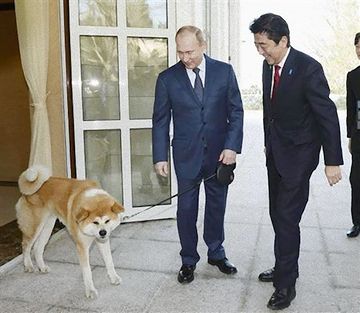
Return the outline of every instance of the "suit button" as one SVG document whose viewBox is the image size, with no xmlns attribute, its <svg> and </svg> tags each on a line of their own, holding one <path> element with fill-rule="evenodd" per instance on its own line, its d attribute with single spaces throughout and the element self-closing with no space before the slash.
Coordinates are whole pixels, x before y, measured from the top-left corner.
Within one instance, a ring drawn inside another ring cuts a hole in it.
<svg viewBox="0 0 360 313">
<path fill-rule="evenodd" d="M 274 119 L 270 119 L 270 123 L 273 123 L 274 121 Z"/>
</svg>

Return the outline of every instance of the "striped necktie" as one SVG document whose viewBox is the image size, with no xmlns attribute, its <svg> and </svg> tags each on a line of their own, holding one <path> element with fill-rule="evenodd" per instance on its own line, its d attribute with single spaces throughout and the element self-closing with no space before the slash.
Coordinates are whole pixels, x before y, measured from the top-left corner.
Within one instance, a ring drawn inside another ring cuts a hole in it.
<svg viewBox="0 0 360 313">
<path fill-rule="evenodd" d="M 203 97 L 204 90 L 203 86 L 199 73 L 200 69 L 198 68 L 194 68 L 193 71 L 196 75 L 194 86 L 194 91 L 200 101 L 201 103 L 203 99 Z"/>
<path fill-rule="evenodd" d="M 277 89 L 279 84 L 280 79 L 280 75 L 279 71 L 281 67 L 279 65 L 275 65 L 275 68 L 273 82 L 273 86 L 271 100 L 274 101 L 276 94 Z"/>
</svg>

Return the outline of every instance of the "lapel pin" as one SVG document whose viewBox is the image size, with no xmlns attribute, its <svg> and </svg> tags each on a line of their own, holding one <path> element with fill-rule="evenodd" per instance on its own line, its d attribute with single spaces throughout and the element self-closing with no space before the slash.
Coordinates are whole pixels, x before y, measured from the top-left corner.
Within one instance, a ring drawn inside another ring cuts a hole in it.
<svg viewBox="0 0 360 313">
<path fill-rule="evenodd" d="M 289 75 L 292 75 L 293 69 L 290 69 L 289 71 Z"/>
</svg>

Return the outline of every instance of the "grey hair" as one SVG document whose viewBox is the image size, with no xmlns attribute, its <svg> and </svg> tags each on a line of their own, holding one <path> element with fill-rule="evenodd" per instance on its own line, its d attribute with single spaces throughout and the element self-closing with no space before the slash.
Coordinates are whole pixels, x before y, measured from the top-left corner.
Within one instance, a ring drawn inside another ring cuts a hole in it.
<svg viewBox="0 0 360 313">
<path fill-rule="evenodd" d="M 189 25 L 185 25 L 178 29 L 177 33 L 176 31 L 175 40 L 178 36 L 178 35 L 188 32 L 195 34 L 196 38 L 200 45 L 205 44 L 206 42 L 204 34 L 202 30 L 195 26 Z"/>
</svg>

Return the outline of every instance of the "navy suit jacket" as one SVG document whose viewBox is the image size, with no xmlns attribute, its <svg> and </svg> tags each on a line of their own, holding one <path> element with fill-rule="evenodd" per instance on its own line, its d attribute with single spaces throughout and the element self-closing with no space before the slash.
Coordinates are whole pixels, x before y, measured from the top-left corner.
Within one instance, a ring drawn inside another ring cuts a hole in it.
<svg viewBox="0 0 360 313">
<path fill-rule="evenodd" d="M 169 135 L 169 129 L 171 118 L 173 122 L 173 137 L 172 142 L 175 170 L 178 178 L 192 179 L 198 176 L 205 156 L 207 164 L 211 164 L 211 171 L 215 172 L 217 161 L 223 149 L 230 149 L 239 153 L 241 152 L 243 136 L 243 111 L 241 97 L 234 71 L 229 64 L 212 59 L 205 55 L 206 61 L 205 84 L 203 102 L 201 103 L 195 94 L 183 63 L 179 62 L 159 74 L 156 85 L 153 118 L 153 127 L 152 132 L 153 140 L 153 160 L 154 164 L 160 161 L 168 161 L 168 155 L 170 142 Z M 206 147 L 206 157 L 204 153 L 204 147 Z"/>
<path fill-rule="evenodd" d="M 265 145 L 267 153 L 272 152 L 275 165 L 282 177 L 305 178 L 318 166 L 320 149 L 323 148 L 325 165 L 343 165 L 340 136 L 340 130 L 336 107 L 329 97 L 330 90 L 322 68 L 321 64 L 306 54 L 291 48 L 281 73 L 280 81 L 278 87 L 275 100 L 271 103 L 270 96 L 272 77 L 272 68 L 264 60 L 263 69 L 263 94 Z"/>
<path fill-rule="evenodd" d="M 346 104 L 347 108 L 347 137 L 351 139 L 351 145 L 352 153 L 360 153 L 360 130 L 357 130 L 357 112 L 358 110 L 357 105 L 357 101 L 360 101 L 360 66 L 359 66 L 348 73 L 346 82 L 347 92 Z"/>
</svg>

